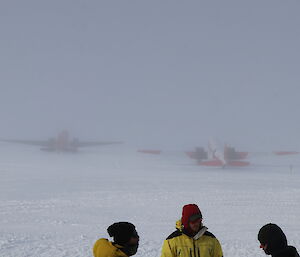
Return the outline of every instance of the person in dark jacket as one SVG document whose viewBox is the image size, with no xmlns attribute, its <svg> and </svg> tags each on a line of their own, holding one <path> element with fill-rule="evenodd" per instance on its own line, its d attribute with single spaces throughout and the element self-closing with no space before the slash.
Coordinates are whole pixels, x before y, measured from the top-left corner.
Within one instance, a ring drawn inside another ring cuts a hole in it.
<svg viewBox="0 0 300 257">
<path fill-rule="evenodd" d="M 128 222 L 118 222 L 111 225 L 106 229 L 110 237 L 113 237 L 113 242 L 109 241 L 108 239 L 102 238 L 96 241 L 94 245 L 93 250 L 94 257 L 126 257 L 131 256 L 136 254 L 139 244 L 139 237 L 134 225 Z"/>
<path fill-rule="evenodd" d="M 286 236 L 285 235 L 280 227 L 275 224 L 270 223 L 265 225 L 259 230 L 258 237 L 258 239 L 260 243 L 260 248 L 262 248 L 267 255 L 271 255 L 273 257 L 299 257 L 299 255 L 295 247 L 291 246 L 288 245 Z"/>
</svg>

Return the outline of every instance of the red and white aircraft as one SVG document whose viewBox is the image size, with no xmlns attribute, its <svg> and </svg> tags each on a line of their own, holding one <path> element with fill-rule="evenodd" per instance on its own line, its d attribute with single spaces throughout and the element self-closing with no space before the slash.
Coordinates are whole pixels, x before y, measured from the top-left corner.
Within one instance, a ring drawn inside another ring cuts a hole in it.
<svg viewBox="0 0 300 257">
<path fill-rule="evenodd" d="M 68 131 L 64 130 L 59 133 L 56 138 L 51 138 L 47 140 L 27 140 L 5 139 L 0 139 L 0 141 L 5 142 L 17 143 L 22 144 L 39 146 L 41 147 L 40 149 L 44 151 L 48 151 L 53 152 L 53 151 L 62 152 L 75 152 L 81 147 L 99 146 L 104 145 L 116 144 L 120 144 L 123 142 L 111 141 L 80 141 L 76 138 L 70 138 L 69 133 Z"/>
<path fill-rule="evenodd" d="M 208 150 L 206 150 L 202 147 L 198 147 L 193 151 L 188 151 L 184 153 L 192 159 L 196 160 L 198 165 L 217 167 L 234 166 L 240 167 L 247 166 L 250 164 L 248 161 L 243 161 L 248 157 L 248 152 L 238 152 L 232 147 L 226 145 L 222 148 L 215 141 L 211 140 L 208 145 Z M 148 154 L 160 154 L 163 152 L 160 150 L 142 149 L 137 152 Z"/>
<path fill-rule="evenodd" d="M 195 158 L 198 162 L 199 165 L 217 167 L 224 167 L 228 166 L 235 167 L 242 167 L 250 165 L 250 162 L 244 160 L 248 157 L 248 152 L 239 152 L 234 149 L 236 148 L 231 147 L 226 144 L 222 147 L 214 141 L 210 141 L 208 146 L 207 159 L 203 158 L 199 159 L 200 158 Z M 196 148 L 196 155 L 194 156 L 198 157 L 199 155 L 199 148 Z M 204 149 L 200 151 L 202 152 L 201 156 L 205 157 L 204 153 Z"/>
<path fill-rule="evenodd" d="M 223 146 L 215 140 L 210 140 L 208 145 L 208 149 L 206 150 L 202 147 L 198 147 L 193 151 L 188 151 L 184 153 L 192 159 L 196 160 L 198 165 L 214 167 L 242 167 L 249 166 L 250 162 L 246 160 L 249 155 L 255 154 L 253 153 L 237 151 L 236 152 L 235 148 L 225 144 Z M 299 154 L 299 152 L 293 151 L 275 151 L 271 154 L 280 155 L 286 155 Z M 138 152 L 149 154 L 160 154 L 163 152 L 160 150 L 154 150 L 145 149 L 141 150 L 138 150 Z M 256 156 L 262 155 L 266 155 L 268 153 L 255 153 Z"/>
</svg>

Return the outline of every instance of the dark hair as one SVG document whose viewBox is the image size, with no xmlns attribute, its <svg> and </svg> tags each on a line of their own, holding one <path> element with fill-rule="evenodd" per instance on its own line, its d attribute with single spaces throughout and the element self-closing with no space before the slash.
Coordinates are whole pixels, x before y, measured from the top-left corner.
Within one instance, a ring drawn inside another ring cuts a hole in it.
<svg viewBox="0 0 300 257">
<path fill-rule="evenodd" d="M 118 222 L 111 225 L 107 228 L 107 233 L 108 231 L 109 236 L 114 238 L 114 242 L 121 245 L 128 243 L 131 237 L 138 237 L 138 235 L 133 224 L 128 222 Z"/>
<path fill-rule="evenodd" d="M 287 240 L 285 235 L 281 228 L 275 224 L 270 223 L 265 225 L 259 230 L 258 237 L 258 239 L 262 245 L 267 245 L 267 252 L 271 253 L 277 250 L 283 249 L 288 246 L 287 245 Z"/>
</svg>

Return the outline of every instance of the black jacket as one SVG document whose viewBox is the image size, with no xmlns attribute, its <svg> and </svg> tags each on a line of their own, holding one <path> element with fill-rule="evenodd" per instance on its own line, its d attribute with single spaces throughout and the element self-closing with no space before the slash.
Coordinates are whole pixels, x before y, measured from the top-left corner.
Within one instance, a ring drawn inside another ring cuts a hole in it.
<svg viewBox="0 0 300 257">
<path fill-rule="evenodd" d="M 288 246 L 285 248 L 272 253 L 272 257 L 299 257 L 299 255 L 295 247 L 291 246 Z"/>
</svg>

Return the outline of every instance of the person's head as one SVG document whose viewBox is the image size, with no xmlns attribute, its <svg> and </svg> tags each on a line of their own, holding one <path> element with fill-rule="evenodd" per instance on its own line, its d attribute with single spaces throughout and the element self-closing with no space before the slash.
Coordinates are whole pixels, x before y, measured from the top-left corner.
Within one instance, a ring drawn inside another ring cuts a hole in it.
<svg viewBox="0 0 300 257">
<path fill-rule="evenodd" d="M 182 216 L 181 221 L 183 225 L 186 230 L 192 233 L 197 233 L 200 229 L 202 226 L 202 214 L 199 208 L 196 204 L 189 204 L 184 206 L 183 205 Z"/>
<path fill-rule="evenodd" d="M 109 236 L 113 237 L 114 243 L 124 247 L 124 250 L 128 256 L 130 256 L 136 254 L 138 248 L 139 242 L 139 237 L 134 225 L 132 223 L 126 222 L 118 222 L 109 226 L 107 229 Z"/>
<path fill-rule="evenodd" d="M 267 255 L 271 255 L 273 253 L 286 247 L 287 247 L 287 240 L 285 235 L 281 229 L 280 227 L 275 224 L 270 223 L 265 225 L 259 230 L 258 237 L 258 239 L 260 243 L 260 248 L 262 248 Z"/>
</svg>

